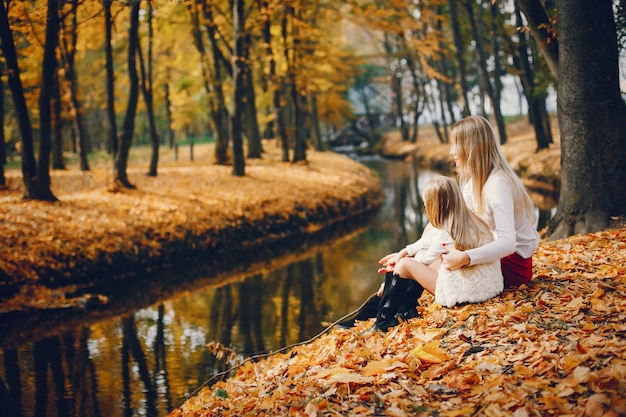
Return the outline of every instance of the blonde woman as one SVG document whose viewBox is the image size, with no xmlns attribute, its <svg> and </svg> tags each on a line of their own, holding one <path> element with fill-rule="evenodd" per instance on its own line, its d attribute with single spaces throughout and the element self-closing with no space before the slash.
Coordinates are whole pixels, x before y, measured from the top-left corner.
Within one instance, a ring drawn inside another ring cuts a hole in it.
<svg viewBox="0 0 626 417">
<path fill-rule="evenodd" d="M 496 138 L 492 127 L 486 119 L 480 116 L 469 116 L 456 123 L 451 130 L 451 154 L 458 169 L 464 198 L 468 208 L 485 221 L 496 237 L 493 241 L 479 247 L 468 249 L 447 247 L 439 261 L 447 271 L 454 271 L 465 267 L 489 263 L 499 259 L 505 286 L 517 286 L 528 283 L 532 277 L 532 256 L 538 246 L 539 238 L 536 228 L 536 216 L 533 204 L 523 185 L 508 163 Z M 416 317 L 417 298 L 421 295 L 421 289 L 415 284 L 424 281 L 428 290 L 434 288 L 439 267 L 435 264 L 431 264 L 434 275 L 427 271 L 425 276 L 403 269 L 400 261 L 409 255 L 409 251 L 421 247 L 420 243 L 432 230 L 428 225 L 419 241 L 396 253 L 390 254 L 380 260 L 384 270 L 393 270 L 395 274 L 409 279 L 392 279 L 388 273 L 386 280 L 387 294 L 383 290 L 382 299 L 374 301 L 378 317 L 386 304 L 390 293 L 399 292 L 406 294 L 404 301 L 396 301 L 399 305 L 392 306 L 396 315 L 406 319 Z M 365 308 L 355 319 L 362 320 L 368 318 L 366 312 L 370 313 L 375 309 Z M 382 313 L 393 324 L 388 310 Z"/>
</svg>

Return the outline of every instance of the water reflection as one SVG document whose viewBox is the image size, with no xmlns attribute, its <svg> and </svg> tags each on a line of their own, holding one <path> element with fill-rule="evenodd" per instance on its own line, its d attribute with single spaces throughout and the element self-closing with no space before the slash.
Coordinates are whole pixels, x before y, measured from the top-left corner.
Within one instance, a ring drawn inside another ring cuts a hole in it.
<svg viewBox="0 0 626 417">
<path fill-rule="evenodd" d="M 189 269 L 151 275 L 109 290 L 113 313 L 48 317 L 44 320 L 16 323 L 3 341 L 0 389 L 0 409 L 5 415 L 44 416 L 165 416 L 169 410 L 179 405 L 208 379 L 229 367 L 228 352 L 246 357 L 312 338 L 324 328 L 323 322 L 333 321 L 357 307 L 379 286 L 381 279 L 376 273 L 378 259 L 416 239 L 425 223 L 419 191 L 435 173 L 419 171 L 413 162 L 385 161 L 375 158 L 364 162 L 380 173 L 386 197 L 381 211 L 362 231 L 321 247 L 311 245 L 306 241 L 294 243 L 294 248 L 311 252 L 278 269 L 268 262 L 254 269 L 242 259 L 232 259 L 241 271 L 211 276 L 212 266 L 190 265 Z M 214 341 L 228 348 L 224 356 L 212 354 L 206 346 Z"/>
</svg>

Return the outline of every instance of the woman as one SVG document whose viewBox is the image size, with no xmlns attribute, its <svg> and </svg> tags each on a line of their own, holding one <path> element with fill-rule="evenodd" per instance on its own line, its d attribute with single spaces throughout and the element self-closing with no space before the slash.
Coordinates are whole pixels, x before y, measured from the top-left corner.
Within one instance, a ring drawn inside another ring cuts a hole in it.
<svg viewBox="0 0 626 417">
<path fill-rule="evenodd" d="M 464 267 L 488 263 L 499 259 L 505 286 L 511 287 L 529 283 L 532 277 L 532 256 L 538 246 L 539 238 L 536 228 L 536 217 L 534 205 L 520 180 L 507 161 L 497 140 L 492 127 L 486 119 L 480 116 L 469 116 L 457 122 L 451 130 L 451 154 L 457 167 L 465 201 L 468 207 L 488 224 L 495 237 L 493 241 L 476 248 L 465 250 L 447 247 L 440 260 L 430 265 L 432 272 L 423 273 L 414 269 L 403 259 L 414 255 L 422 240 L 432 231 L 432 226 L 427 226 L 420 240 L 396 253 L 385 256 L 380 261 L 387 275 L 384 288 L 377 306 L 377 319 L 371 330 L 384 330 L 396 324 L 398 317 L 409 319 L 416 316 L 417 299 L 425 288 L 435 288 L 440 261 L 445 270 L 454 271 Z M 370 315 L 359 314 L 355 319 L 362 320 L 370 318 L 374 308 L 367 306 L 361 311 Z M 349 327 L 351 323 L 346 322 L 343 327 Z M 402 299 L 397 293 L 405 294 Z M 392 269 L 395 275 L 387 272 Z"/>
</svg>

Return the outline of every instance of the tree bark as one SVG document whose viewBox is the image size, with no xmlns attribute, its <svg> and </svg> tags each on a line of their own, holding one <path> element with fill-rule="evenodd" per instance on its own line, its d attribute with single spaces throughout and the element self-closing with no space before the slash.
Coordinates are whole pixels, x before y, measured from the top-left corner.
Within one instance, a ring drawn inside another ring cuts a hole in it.
<svg viewBox="0 0 626 417">
<path fill-rule="evenodd" d="M 153 39 L 152 16 L 152 2 L 148 1 L 147 21 L 148 29 L 148 41 L 147 39 L 148 48 L 147 55 L 144 61 L 140 42 L 138 45 L 138 58 L 140 63 L 141 83 L 141 89 L 146 107 L 146 111 L 148 119 L 151 150 L 151 154 L 150 163 L 147 176 L 157 176 L 157 169 L 159 157 L 159 151 L 160 139 L 157 131 L 154 110 L 153 90 L 152 79 L 152 45 Z"/>
<path fill-rule="evenodd" d="M 55 85 L 55 77 L 58 67 L 58 63 L 56 55 L 56 48 L 58 44 L 60 23 L 59 18 L 59 1 L 52 0 L 48 2 L 47 14 L 46 37 L 43 56 L 41 86 L 39 101 L 40 137 L 39 159 L 37 171 L 38 175 L 37 180 L 37 195 L 39 199 L 50 201 L 56 201 L 56 197 L 52 193 L 50 187 L 50 177 L 51 129 L 52 125 L 51 118 L 51 107 L 53 92 Z"/>
<path fill-rule="evenodd" d="M 112 24 L 111 5 L 114 0 L 103 0 L 103 7 L 105 19 L 105 56 L 106 80 L 107 102 L 107 117 L 109 128 L 109 150 L 113 156 L 118 154 L 119 145 L 118 143 L 115 107 L 114 72 L 113 67 L 112 38 Z"/>
<path fill-rule="evenodd" d="M 252 69 L 250 63 L 251 36 L 247 32 L 244 37 L 244 58 L 248 64 L 246 66 L 246 71 L 244 75 L 244 85 L 245 107 L 244 111 L 246 132 L 248 147 L 247 158 L 261 158 L 263 151 L 260 132 L 257 117 L 256 97 Z"/>
<path fill-rule="evenodd" d="M 139 35 L 138 36 L 140 0 L 133 0 L 130 4 L 130 25 L 128 35 L 128 57 L 127 62 L 129 78 L 129 87 L 128 102 L 124 120 L 120 136 L 120 144 L 119 151 L 116 157 L 114 180 L 117 184 L 127 188 L 136 188 L 130 182 L 127 175 L 127 170 L 128 158 L 134 132 L 135 118 L 138 99 L 139 82 L 136 64 Z"/>
<path fill-rule="evenodd" d="M 585 234 L 605 229 L 609 226 L 609 216 L 626 214 L 626 194 L 623 187 L 626 182 L 626 107 L 620 95 L 616 30 L 611 0 L 596 1 L 592 11 L 585 0 L 559 0 L 557 4 L 557 17 L 559 24 L 559 58 L 558 111 L 561 136 L 561 188 L 557 211 L 550 224 L 548 232 L 552 239 L 563 238 L 573 234 Z"/>
<path fill-rule="evenodd" d="M 243 99 L 245 95 L 245 89 L 244 80 L 248 65 L 247 61 L 243 55 L 245 47 L 245 21 L 243 0 L 235 0 L 233 3 L 233 38 L 234 45 L 233 56 L 233 79 L 234 83 L 233 88 L 233 110 L 231 116 L 230 130 L 233 143 L 233 167 L 232 174 L 236 176 L 245 176 L 245 161 L 243 155 L 243 142 L 241 132 L 241 123 L 244 107 Z"/>
<path fill-rule="evenodd" d="M 228 145 L 230 140 L 232 139 L 230 129 L 230 117 L 226 105 L 225 97 L 222 86 L 223 82 L 222 70 L 222 66 L 226 64 L 226 70 L 232 74 L 232 63 L 228 63 L 218 46 L 218 36 L 214 19 L 212 6 L 210 2 L 205 2 L 203 8 L 204 16 L 207 22 L 205 26 L 211 44 L 211 48 L 213 59 L 213 75 L 209 85 L 213 92 L 214 98 L 212 102 L 212 116 L 216 135 L 215 160 L 217 164 L 226 164 L 229 162 Z M 210 93 L 210 90 L 206 92 Z"/>
<path fill-rule="evenodd" d="M 53 137 L 52 146 L 52 168 L 56 170 L 65 170 L 65 165 L 63 153 L 63 128 L 64 122 L 62 113 L 61 96 L 59 78 L 57 73 L 54 80 L 54 95 L 52 107 L 53 111 L 52 126 Z"/>
<path fill-rule="evenodd" d="M 88 171 L 90 168 L 88 162 L 88 156 L 89 144 L 87 131 L 83 117 L 82 104 L 78 98 L 77 89 L 77 78 L 75 70 L 75 58 L 77 42 L 77 26 L 78 28 L 77 16 L 78 0 L 72 0 L 70 35 L 71 42 L 68 46 L 65 42 L 61 43 L 61 47 L 63 61 L 65 72 L 66 87 L 69 93 L 69 102 L 72 109 L 73 116 L 73 125 L 74 131 L 77 136 L 77 148 L 79 159 L 79 166 L 82 171 Z"/>
<path fill-rule="evenodd" d="M 37 179 L 37 167 L 34 155 L 32 126 L 30 120 L 22 83 L 20 77 L 20 73 L 13 35 L 9 25 L 7 12 L 4 1 L 0 1 L 0 45 L 6 64 L 8 76 L 7 81 L 11 93 L 18 125 L 22 141 L 21 154 L 21 162 L 22 174 L 25 192 L 23 198 L 30 199 L 38 199 L 37 189 L 36 185 Z"/>
</svg>

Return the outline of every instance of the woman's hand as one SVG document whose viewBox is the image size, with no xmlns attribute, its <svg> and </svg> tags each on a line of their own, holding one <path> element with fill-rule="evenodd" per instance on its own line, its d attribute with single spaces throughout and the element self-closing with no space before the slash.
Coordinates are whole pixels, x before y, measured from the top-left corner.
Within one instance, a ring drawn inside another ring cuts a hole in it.
<svg viewBox="0 0 626 417">
<path fill-rule="evenodd" d="M 451 246 L 446 246 L 447 253 L 442 254 L 442 263 L 447 269 L 452 271 L 463 267 L 470 264 L 470 259 L 466 252 L 458 250 Z"/>
</svg>

